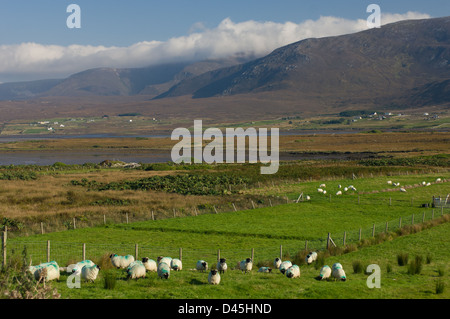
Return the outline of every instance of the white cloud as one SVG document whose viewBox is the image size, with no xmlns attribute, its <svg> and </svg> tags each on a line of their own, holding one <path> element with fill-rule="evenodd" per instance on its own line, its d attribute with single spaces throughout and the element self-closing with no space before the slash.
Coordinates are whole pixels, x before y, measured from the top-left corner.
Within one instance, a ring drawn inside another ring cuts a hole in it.
<svg viewBox="0 0 450 319">
<path fill-rule="evenodd" d="M 163 42 L 159 41 L 145 41 L 134 44 L 128 47 L 113 47 L 78 45 L 63 46 L 53 45 L 44 45 L 36 43 L 25 43 L 14 45 L 0 45 L 0 72 L 1 80 L 5 81 L 5 75 L 12 76 L 28 76 L 45 78 L 54 77 L 64 77 L 86 69 L 98 67 L 136 67 L 174 61 L 224 57 L 238 53 L 244 53 L 262 56 L 281 46 L 307 38 L 333 36 L 357 32 L 367 29 L 366 19 L 350 20 L 336 17 L 326 16 L 315 20 L 309 20 L 299 23 L 287 22 L 283 23 L 250 21 L 235 23 L 228 18 L 223 20 L 216 28 L 208 29 L 201 23 L 193 25 L 188 35 L 169 39 Z M 404 14 L 382 14 L 382 25 L 406 19 L 417 19 L 430 18 L 430 15 L 414 12 L 408 12 Z"/>
</svg>

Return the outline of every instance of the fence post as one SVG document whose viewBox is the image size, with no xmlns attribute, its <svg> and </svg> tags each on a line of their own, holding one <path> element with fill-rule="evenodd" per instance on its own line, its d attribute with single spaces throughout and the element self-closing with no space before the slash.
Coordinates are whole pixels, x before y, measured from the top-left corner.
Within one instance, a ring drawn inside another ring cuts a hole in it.
<svg viewBox="0 0 450 319">
<path fill-rule="evenodd" d="M 139 253 L 138 255 L 139 251 L 138 245 L 136 242 L 135 247 L 135 260 L 139 260 L 138 259 Z"/>
<path fill-rule="evenodd" d="M 399 217 L 399 228 L 403 227 L 402 226 L 402 217 Z"/>
<path fill-rule="evenodd" d="M 362 231 L 360 227 L 359 232 L 359 241 L 361 241 L 361 239 Z"/>
<path fill-rule="evenodd" d="M 73 221 L 73 226 L 75 230 L 76 228 L 76 219 L 74 216 Z"/>
<path fill-rule="evenodd" d="M 217 256 L 217 260 L 219 263 L 220 259 L 220 249 L 218 249 Z"/>
<path fill-rule="evenodd" d="M 252 248 L 251 253 L 251 258 L 253 262 L 254 259 L 254 248 Z"/>
<path fill-rule="evenodd" d="M 235 212 L 237 211 L 236 207 L 234 203 L 232 203 L 233 208 Z"/>
<path fill-rule="evenodd" d="M 345 248 L 346 242 L 346 231 L 344 231 L 343 240 L 343 245 Z"/>
<path fill-rule="evenodd" d="M 104 221 L 104 225 L 106 225 L 106 215 L 104 213 L 104 219 L 103 217 Z"/>
<path fill-rule="evenodd" d="M 126 222 L 128 225 L 129 220 L 128 215 L 128 211 L 126 214 Z"/>
<path fill-rule="evenodd" d="M 153 221 L 154 219 L 154 212 L 152 209 L 151 213 L 151 217 Z"/>
<path fill-rule="evenodd" d="M 386 222 L 385 233 L 389 232 L 388 231 L 388 221 Z"/>
<path fill-rule="evenodd" d="M 391 198 L 389 198 L 389 206 L 391 206 Z"/>
<path fill-rule="evenodd" d="M 176 212 L 174 207 L 173 209 L 173 216 L 175 219 L 176 216 Z"/>
<path fill-rule="evenodd" d="M 182 260 L 182 256 L 183 256 L 182 252 L 182 248 L 180 246 L 179 251 L 179 258 L 181 262 Z"/>
<path fill-rule="evenodd" d="M 252 206 L 254 210 L 255 208 L 255 206 L 253 200 L 251 200 Z"/>
<path fill-rule="evenodd" d="M 50 262 L 50 240 L 48 240 L 47 243 L 47 262 Z"/>
<path fill-rule="evenodd" d="M 412 214 L 412 218 L 411 223 L 412 227 L 414 224 L 414 214 Z"/>
<path fill-rule="evenodd" d="M 217 215 L 218 213 L 218 212 L 214 204 L 213 208 L 214 206 L 214 210 Z"/>
<path fill-rule="evenodd" d="M 375 224 L 373 224 L 372 235 L 372 237 L 375 237 Z"/>
<path fill-rule="evenodd" d="M 423 224 L 425 222 L 425 218 L 426 214 L 424 211 L 423 215 L 422 222 Z"/>
<path fill-rule="evenodd" d="M 271 207 L 272 207 L 272 203 L 270 198 L 269 197 L 269 202 Z"/>
<path fill-rule="evenodd" d="M 5 226 L 5 230 L 2 233 L 2 247 L 3 263 L 3 267 L 6 267 L 7 257 L 7 226 Z"/>
<path fill-rule="evenodd" d="M 43 222 L 40 223 L 41 229 L 41 234 L 44 234 L 43 223 Z"/>
<path fill-rule="evenodd" d="M 82 248 L 82 259 L 83 261 L 86 260 L 86 245 L 87 244 L 83 243 Z"/>
</svg>

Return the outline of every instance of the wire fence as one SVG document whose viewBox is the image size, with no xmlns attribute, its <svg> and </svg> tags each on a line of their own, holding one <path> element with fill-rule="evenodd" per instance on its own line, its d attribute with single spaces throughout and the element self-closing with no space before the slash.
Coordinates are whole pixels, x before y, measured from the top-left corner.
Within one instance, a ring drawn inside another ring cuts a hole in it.
<svg viewBox="0 0 450 319">
<path fill-rule="evenodd" d="M 436 209 L 423 212 L 423 214 L 415 214 L 402 217 L 382 223 L 376 223 L 370 228 L 355 229 L 338 234 L 334 233 L 319 239 L 300 241 L 296 244 L 284 245 L 276 245 L 268 247 L 256 247 L 215 249 L 207 248 L 159 247 L 147 242 L 122 244 L 75 243 L 51 241 L 33 242 L 14 240 L 7 240 L 7 233 L 3 231 L 2 244 L 2 262 L 5 266 L 7 259 L 21 258 L 25 248 L 29 264 L 37 264 L 50 261 L 55 261 L 62 266 L 88 259 L 99 263 L 102 258 L 108 258 L 110 254 L 127 255 L 133 255 L 137 260 L 146 257 L 156 260 L 158 256 L 168 256 L 181 259 L 185 269 L 195 268 L 197 260 L 206 260 L 211 266 L 221 258 L 226 258 L 231 268 L 235 267 L 239 261 L 249 257 L 253 259 L 254 263 L 262 265 L 273 261 L 275 257 L 294 256 L 301 251 L 317 251 L 326 250 L 331 243 L 338 247 L 344 247 L 350 244 L 359 242 L 364 239 L 372 238 L 381 233 L 395 232 L 402 227 L 416 225 L 439 218 L 450 212 L 450 208 L 443 207 Z"/>
</svg>

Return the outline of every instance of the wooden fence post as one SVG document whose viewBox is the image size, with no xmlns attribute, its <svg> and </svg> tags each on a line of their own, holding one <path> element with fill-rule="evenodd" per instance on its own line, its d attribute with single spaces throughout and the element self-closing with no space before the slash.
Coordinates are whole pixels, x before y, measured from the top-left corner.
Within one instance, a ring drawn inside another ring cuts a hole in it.
<svg viewBox="0 0 450 319">
<path fill-rule="evenodd" d="M 6 267 L 7 259 L 7 226 L 5 226 L 5 230 L 2 233 L 2 247 L 3 263 L 3 267 Z"/>
<path fill-rule="evenodd" d="M 128 211 L 126 214 L 126 222 L 128 225 L 129 220 L 128 215 Z"/>
<path fill-rule="evenodd" d="M 103 218 L 104 222 L 104 225 L 106 225 L 106 216 L 105 213 L 103 217 L 105 218 Z"/>
<path fill-rule="evenodd" d="M 44 234 L 43 222 L 40 223 L 41 229 L 41 234 Z"/>
<path fill-rule="evenodd" d="M 346 242 L 346 231 L 344 231 L 343 240 L 343 245 L 345 248 Z"/>
<path fill-rule="evenodd" d="M 135 260 L 138 260 L 138 254 L 139 250 L 137 242 L 135 245 Z"/>
<path fill-rule="evenodd" d="M 251 200 L 252 206 L 254 210 L 255 208 L 255 206 L 253 200 Z"/>
<path fill-rule="evenodd" d="M 76 229 L 76 219 L 74 216 L 73 221 L 73 229 Z"/>
<path fill-rule="evenodd" d="M 173 216 L 175 219 L 176 216 L 176 212 L 174 207 L 173 209 Z"/>
<path fill-rule="evenodd" d="M 399 228 L 403 227 L 402 226 L 402 217 L 399 217 Z"/>
<path fill-rule="evenodd" d="M 179 251 L 179 258 L 181 262 L 183 257 L 182 249 L 180 246 Z"/>
<path fill-rule="evenodd" d="M 220 249 L 218 249 L 217 256 L 217 260 L 219 263 L 220 259 Z"/>
<path fill-rule="evenodd" d="M 86 260 L 86 245 L 87 244 L 83 243 L 82 248 L 82 259 L 83 261 Z"/>
<path fill-rule="evenodd" d="M 218 213 L 218 212 L 214 204 L 213 208 L 214 206 L 214 210 L 217 215 Z"/>
<path fill-rule="evenodd" d="M 425 218 L 426 214 L 424 211 L 423 215 L 422 222 L 423 224 L 425 222 Z"/>
<path fill-rule="evenodd" d="M 391 206 L 392 205 L 391 200 L 393 199 L 389 198 L 389 206 Z"/>
<path fill-rule="evenodd" d="M 251 253 L 251 257 L 253 263 L 254 260 L 254 248 L 252 248 Z"/>
<path fill-rule="evenodd" d="M 269 203 L 272 208 L 272 203 L 270 197 L 269 199 Z"/>
<path fill-rule="evenodd" d="M 151 214 L 151 219 L 154 220 L 154 212 L 152 209 Z"/>
<path fill-rule="evenodd" d="M 372 235 L 372 237 L 375 237 L 375 224 L 373 224 Z"/>
<path fill-rule="evenodd" d="M 362 234 L 362 230 L 360 227 L 359 232 L 359 241 L 361 241 L 362 237 L 361 239 Z"/>
<path fill-rule="evenodd" d="M 50 240 L 48 240 L 47 243 L 47 262 L 50 262 Z"/>
<path fill-rule="evenodd" d="M 232 203 L 233 208 L 235 212 L 237 211 L 236 207 L 234 203 Z"/>
</svg>

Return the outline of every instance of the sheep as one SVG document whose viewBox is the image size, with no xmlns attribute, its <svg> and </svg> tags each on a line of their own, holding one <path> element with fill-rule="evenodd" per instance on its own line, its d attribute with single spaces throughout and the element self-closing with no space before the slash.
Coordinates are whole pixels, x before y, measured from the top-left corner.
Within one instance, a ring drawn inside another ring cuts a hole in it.
<svg viewBox="0 0 450 319">
<path fill-rule="evenodd" d="M 258 272 L 263 273 L 271 273 L 272 269 L 273 268 L 267 267 L 260 267 L 258 270 Z"/>
<path fill-rule="evenodd" d="M 395 183 L 394 181 L 393 185 L 397 187 L 400 186 L 400 183 Z"/>
<path fill-rule="evenodd" d="M 158 276 L 162 279 L 168 279 L 170 276 L 170 266 L 167 264 L 163 262 L 158 264 L 157 272 Z"/>
<path fill-rule="evenodd" d="M 72 272 L 70 273 L 77 275 L 81 275 L 82 269 L 84 266 L 88 266 L 90 267 L 95 265 L 95 263 L 90 260 L 83 260 L 85 261 L 81 261 L 74 265 L 74 267 L 72 267 Z M 70 265 L 66 268 L 69 269 Z"/>
<path fill-rule="evenodd" d="M 170 264 L 172 269 L 176 271 L 181 271 L 182 269 L 182 261 L 180 259 L 176 259 L 176 258 L 171 260 L 171 264 Z"/>
<path fill-rule="evenodd" d="M 425 186 L 426 184 L 425 180 L 424 182 L 423 180 L 422 185 Z"/>
<path fill-rule="evenodd" d="M 306 200 L 309 201 L 311 199 L 309 195 L 306 195 Z"/>
<path fill-rule="evenodd" d="M 387 184 L 392 185 L 392 181 L 388 180 L 390 181 L 387 181 Z"/>
<path fill-rule="evenodd" d="M 321 268 L 320 273 L 316 278 L 318 280 L 323 280 L 328 279 L 331 275 L 332 270 L 331 269 L 328 265 L 325 265 Z"/>
<path fill-rule="evenodd" d="M 127 273 L 127 279 L 133 279 L 144 278 L 146 275 L 146 269 L 142 261 L 135 261 L 128 266 L 126 271 Z"/>
<path fill-rule="evenodd" d="M 206 270 L 208 270 L 208 264 L 207 262 L 203 260 L 199 260 L 198 262 L 197 260 L 196 268 L 198 271 L 202 271 L 203 272 Z"/>
<path fill-rule="evenodd" d="M 342 195 L 342 191 L 339 191 L 337 192 L 336 193 L 337 196 Z"/>
<path fill-rule="evenodd" d="M 85 281 L 94 282 L 96 279 L 100 270 L 100 268 L 98 265 L 94 265 L 90 266 L 91 265 L 86 265 L 82 267 L 81 272 L 81 278 Z"/>
<path fill-rule="evenodd" d="M 442 181 L 442 179 L 441 178 L 437 178 L 436 181 L 436 183 L 438 183 Z"/>
<path fill-rule="evenodd" d="M 318 187 L 323 188 L 327 187 L 326 186 L 325 184 L 322 184 Z"/>
<path fill-rule="evenodd" d="M 406 190 L 403 186 L 402 188 L 400 188 L 401 193 L 402 192 L 406 192 Z"/>
<path fill-rule="evenodd" d="M 305 260 L 308 265 L 312 263 L 317 260 L 317 252 L 311 252 L 306 256 Z"/>
<path fill-rule="evenodd" d="M 287 269 L 285 273 L 286 277 L 291 278 L 295 278 L 300 277 L 300 269 L 298 265 L 293 265 Z"/>
<path fill-rule="evenodd" d="M 332 267 L 332 276 L 336 279 L 340 280 L 341 281 L 346 281 L 346 277 L 345 272 L 343 269 L 341 264 L 339 263 L 334 263 Z"/>
<path fill-rule="evenodd" d="M 347 192 L 348 190 L 348 188 L 346 186 L 344 189 L 344 192 Z"/>
<path fill-rule="evenodd" d="M 209 274 L 208 276 L 208 280 L 209 284 L 216 285 L 218 285 L 220 283 L 221 279 L 221 277 L 217 269 L 212 269 Z"/>
<path fill-rule="evenodd" d="M 341 189 L 342 187 L 341 183 L 340 185 L 339 183 L 338 188 Z"/>
<path fill-rule="evenodd" d="M 158 271 L 157 270 L 157 262 L 152 259 L 147 258 L 149 257 L 144 257 L 142 260 L 142 262 L 147 271 L 154 272 Z"/>
<path fill-rule="evenodd" d="M 319 188 L 317 190 L 319 193 L 323 193 L 325 191 L 321 188 Z"/>
<path fill-rule="evenodd" d="M 170 257 L 159 256 L 157 259 L 157 262 L 158 264 L 164 262 L 170 266 L 171 264 L 172 258 Z"/>
<path fill-rule="evenodd" d="M 278 258 L 275 258 L 274 263 L 274 268 L 279 269 L 282 262 L 280 258 L 276 257 Z"/>
<path fill-rule="evenodd" d="M 225 271 L 226 271 L 228 267 L 227 266 L 226 260 L 225 258 L 221 258 L 219 261 L 219 263 L 217 265 L 217 269 L 219 272 L 220 273 L 225 273 Z"/>
<path fill-rule="evenodd" d="M 324 196 L 327 192 L 325 189 L 323 192 Z"/>
<path fill-rule="evenodd" d="M 425 185 L 426 187 L 431 186 L 431 183 L 429 182 Z"/>
<path fill-rule="evenodd" d="M 48 282 L 48 281 L 55 280 L 59 280 L 60 276 L 60 271 L 59 266 L 55 261 L 51 261 L 53 262 L 44 263 L 34 266 L 29 266 L 28 270 L 34 275 L 34 277 L 37 281 L 41 281 L 43 279 Z"/>
<path fill-rule="evenodd" d="M 285 261 L 283 262 L 282 262 L 279 269 L 282 274 L 285 274 L 286 270 L 293 265 L 292 264 L 290 261 Z"/>
<path fill-rule="evenodd" d="M 252 270 L 252 264 L 253 266 L 252 260 L 251 258 L 247 258 L 247 259 L 240 262 L 239 267 L 240 265 L 240 270 L 246 273 Z"/>
<path fill-rule="evenodd" d="M 119 269 L 124 269 L 128 267 L 131 263 L 135 261 L 133 256 L 132 255 L 120 256 L 116 254 L 111 254 L 110 257 L 111 261 L 113 266 Z"/>
</svg>

